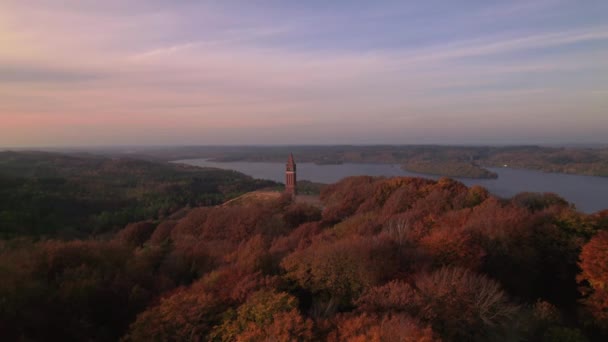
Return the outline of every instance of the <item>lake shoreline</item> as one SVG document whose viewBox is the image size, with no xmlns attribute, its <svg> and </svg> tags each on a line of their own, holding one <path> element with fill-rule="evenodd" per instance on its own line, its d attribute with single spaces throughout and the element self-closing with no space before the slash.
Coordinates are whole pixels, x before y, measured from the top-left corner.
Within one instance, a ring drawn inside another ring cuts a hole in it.
<svg viewBox="0 0 608 342">
<path fill-rule="evenodd" d="M 578 175 L 558 173 L 546 173 L 541 171 L 516 169 L 501 167 L 487 167 L 499 177 L 495 179 L 475 179 L 456 177 L 450 177 L 468 186 L 480 185 L 496 196 L 504 198 L 509 198 L 521 192 L 554 193 L 575 205 L 578 210 L 588 213 L 597 212 L 608 208 L 608 178 L 596 176 Z M 344 163 L 337 165 L 317 165 L 313 163 L 298 163 L 298 179 L 319 183 L 331 184 L 350 176 L 362 175 L 392 177 L 415 177 L 438 180 L 443 176 L 416 173 L 402 170 L 399 164 Z M 182 159 L 171 162 L 195 166 L 235 170 L 255 178 L 272 180 L 278 182 L 284 183 L 284 163 L 274 162 L 214 162 L 207 159 Z"/>
</svg>

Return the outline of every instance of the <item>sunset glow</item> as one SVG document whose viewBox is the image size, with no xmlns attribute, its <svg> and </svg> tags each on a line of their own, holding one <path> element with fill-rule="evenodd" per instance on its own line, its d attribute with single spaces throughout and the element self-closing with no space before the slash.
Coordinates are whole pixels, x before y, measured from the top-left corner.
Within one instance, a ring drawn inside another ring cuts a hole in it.
<svg viewBox="0 0 608 342">
<path fill-rule="evenodd" d="M 8 0 L 0 2 L 0 147 L 88 145 L 205 144 L 276 144 L 455 143 L 460 144 L 571 143 L 608 142 L 608 1 L 508 1 L 426 2 L 312 1 L 117 1 Z"/>
</svg>

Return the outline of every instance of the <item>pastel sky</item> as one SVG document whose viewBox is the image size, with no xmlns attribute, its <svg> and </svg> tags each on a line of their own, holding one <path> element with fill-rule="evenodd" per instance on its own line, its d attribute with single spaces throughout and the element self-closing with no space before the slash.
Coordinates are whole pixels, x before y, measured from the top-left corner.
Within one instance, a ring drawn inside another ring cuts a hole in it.
<svg viewBox="0 0 608 342">
<path fill-rule="evenodd" d="M 503 144 L 608 142 L 608 0 L 434 1 L 219 0 L 215 1 L 171 0 L 1 0 L 0 5 L 0 146 L 235 144 Z"/>
</svg>

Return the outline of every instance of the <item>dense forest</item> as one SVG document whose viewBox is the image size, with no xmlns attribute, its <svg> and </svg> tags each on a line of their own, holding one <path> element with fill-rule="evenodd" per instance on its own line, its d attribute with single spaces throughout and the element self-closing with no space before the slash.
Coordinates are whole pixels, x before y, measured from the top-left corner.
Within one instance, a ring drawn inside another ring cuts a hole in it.
<svg viewBox="0 0 608 342">
<path fill-rule="evenodd" d="M 217 198 L 209 202 L 174 202 L 188 207 L 173 213 L 134 220 L 117 231 L 99 235 L 85 227 L 81 231 L 92 233 L 86 237 L 63 240 L 47 238 L 14 237 L 0 241 L 0 333 L 4 340 L 197 341 L 604 341 L 608 336 L 608 210 L 586 216 L 555 195 L 523 193 L 509 199 L 498 199 L 479 186 L 468 188 L 452 179 L 378 178 L 361 176 L 348 178 L 321 189 L 320 207 L 282 196 L 210 206 L 195 206 L 216 203 Z M 223 195 L 262 185 L 243 176 L 229 173 L 199 181 L 213 189 L 232 189 L 212 192 Z M 217 170 L 172 171 L 169 180 L 188 178 Z M 90 180 L 118 182 L 119 174 L 108 175 L 101 166 L 98 174 L 86 176 Z M 192 188 L 186 180 L 181 190 L 205 196 L 207 187 Z M 29 167 L 10 171 L 30 181 Z M 100 165 L 123 165 L 117 161 L 102 160 Z M 124 168 L 126 175 L 133 175 L 133 168 Z M 66 171 L 56 171 L 71 180 Z"/>
<path fill-rule="evenodd" d="M 218 204 L 242 193 L 269 186 L 276 186 L 274 182 L 256 180 L 237 172 L 213 169 L 203 169 L 174 164 L 154 162 L 125 158 L 107 158 L 96 156 L 69 155 L 38 152 L 0 152 L 0 237 L 24 236 L 81 237 L 109 232 L 122 228 L 125 224 L 145 219 L 156 219 L 165 217 L 186 206 L 197 206 Z"/>
<path fill-rule="evenodd" d="M 359 163 L 378 163 L 402 165 L 403 169 L 414 172 L 452 177 L 483 178 L 496 178 L 496 174 L 485 167 L 505 167 L 535 170 L 547 172 L 565 173 L 608 177 L 608 147 L 584 148 L 580 147 L 496 146 L 452 146 L 430 145 L 390 145 L 346 146 L 201 146 L 133 149 L 129 151 L 140 158 L 158 159 L 167 161 L 192 158 L 208 158 L 219 161 L 284 162 L 285 156 L 292 152 L 298 155 L 298 162 L 310 162 L 318 164 Z M 97 153 L 112 155 L 124 152 L 121 148 L 110 151 L 97 151 Z"/>
</svg>

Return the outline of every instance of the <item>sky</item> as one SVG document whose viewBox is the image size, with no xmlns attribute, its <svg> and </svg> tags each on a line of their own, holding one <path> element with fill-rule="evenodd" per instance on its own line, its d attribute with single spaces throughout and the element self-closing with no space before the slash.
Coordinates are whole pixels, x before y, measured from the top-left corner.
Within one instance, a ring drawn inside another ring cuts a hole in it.
<svg viewBox="0 0 608 342">
<path fill-rule="evenodd" d="M 172 0 L 0 0 L 0 147 L 60 146 L 246 144 L 504 144 L 608 143 L 608 0 L 418 1 L 225 0 L 217 1 Z"/>
</svg>

